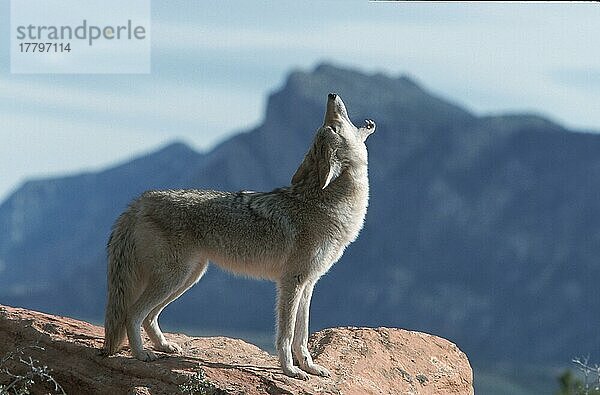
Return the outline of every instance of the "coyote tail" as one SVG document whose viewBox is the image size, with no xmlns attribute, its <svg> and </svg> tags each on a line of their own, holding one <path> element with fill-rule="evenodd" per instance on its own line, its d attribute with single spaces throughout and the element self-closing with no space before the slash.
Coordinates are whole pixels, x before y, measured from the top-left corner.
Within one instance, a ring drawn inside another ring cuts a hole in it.
<svg viewBox="0 0 600 395">
<path fill-rule="evenodd" d="M 105 337 L 103 351 L 104 355 L 111 355 L 118 352 L 126 336 L 126 324 L 127 308 L 131 303 L 132 291 L 134 279 L 135 244 L 133 234 L 133 229 L 135 225 L 135 216 L 128 211 L 120 216 L 115 225 L 110 236 L 107 247 L 108 255 L 108 269 L 107 278 L 108 294 L 105 318 Z"/>
</svg>

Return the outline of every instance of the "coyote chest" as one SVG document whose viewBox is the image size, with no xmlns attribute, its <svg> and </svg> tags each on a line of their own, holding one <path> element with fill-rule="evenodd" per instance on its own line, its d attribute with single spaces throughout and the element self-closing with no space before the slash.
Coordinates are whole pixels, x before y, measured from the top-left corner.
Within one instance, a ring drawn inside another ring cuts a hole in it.
<svg viewBox="0 0 600 395">
<path fill-rule="evenodd" d="M 368 204 L 368 183 L 365 179 L 350 195 L 346 196 L 333 206 L 327 207 L 326 212 L 322 217 L 327 219 L 318 227 L 311 226 L 312 231 L 316 233 L 312 236 L 319 241 L 314 253 L 315 269 L 322 274 L 329 270 L 333 264 L 339 260 L 347 246 L 356 240 L 363 226 Z"/>
<path fill-rule="evenodd" d="M 367 210 L 369 194 L 369 187 L 367 177 L 365 173 L 364 177 L 358 179 L 354 179 L 350 186 L 350 191 L 345 193 L 336 206 L 331 216 L 333 224 L 339 231 L 344 247 L 348 244 L 356 240 L 363 226 Z"/>
</svg>

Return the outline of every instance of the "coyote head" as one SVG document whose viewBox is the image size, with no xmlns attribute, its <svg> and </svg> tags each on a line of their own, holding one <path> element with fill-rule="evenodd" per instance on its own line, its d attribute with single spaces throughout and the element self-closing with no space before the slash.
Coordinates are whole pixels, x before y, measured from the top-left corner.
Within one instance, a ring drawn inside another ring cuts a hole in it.
<svg viewBox="0 0 600 395">
<path fill-rule="evenodd" d="M 371 120 L 366 120 L 362 127 L 356 127 L 350 120 L 345 105 L 340 97 L 333 92 L 328 95 L 327 107 L 323 126 L 317 130 L 312 147 L 306 155 L 302 163 L 292 178 L 292 185 L 302 182 L 317 184 L 320 189 L 324 189 L 329 185 L 346 170 L 366 166 L 368 157 L 365 142 L 368 136 L 375 131 L 375 123 Z"/>
</svg>

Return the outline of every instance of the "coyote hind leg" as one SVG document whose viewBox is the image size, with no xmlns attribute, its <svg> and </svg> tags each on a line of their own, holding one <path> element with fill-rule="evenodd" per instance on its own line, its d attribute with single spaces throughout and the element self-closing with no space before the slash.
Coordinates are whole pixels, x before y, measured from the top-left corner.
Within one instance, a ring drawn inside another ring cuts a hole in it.
<svg viewBox="0 0 600 395">
<path fill-rule="evenodd" d="M 143 321 L 143 326 L 146 332 L 153 344 L 156 350 L 169 353 L 181 352 L 181 347 L 175 343 L 167 341 L 159 326 L 158 319 L 160 314 L 166 306 L 178 298 L 190 288 L 199 281 L 206 271 L 208 264 L 208 260 L 202 260 L 194 270 L 177 289 L 159 304 L 153 308 Z"/>
<path fill-rule="evenodd" d="M 179 290 L 190 276 L 189 271 L 179 271 L 175 269 L 168 273 L 160 272 L 153 273 L 148 280 L 145 288 L 135 303 L 129 307 L 126 322 L 126 329 L 132 354 L 136 358 L 143 361 L 152 361 L 159 358 L 152 351 L 144 350 L 141 335 L 141 325 L 145 318 L 156 308 L 160 306 L 172 296 L 175 291 Z M 164 267 L 177 267 L 177 263 L 161 265 Z M 152 332 L 152 335 L 158 335 Z"/>
</svg>

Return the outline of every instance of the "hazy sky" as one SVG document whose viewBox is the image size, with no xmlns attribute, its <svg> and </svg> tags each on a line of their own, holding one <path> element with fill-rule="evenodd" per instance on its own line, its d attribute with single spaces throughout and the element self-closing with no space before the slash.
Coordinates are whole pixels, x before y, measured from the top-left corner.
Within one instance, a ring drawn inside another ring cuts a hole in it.
<svg viewBox="0 0 600 395">
<path fill-rule="evenodd" d="M 531 111 L 547 115 L 569 127 L 600 131 L 600 6 L 596 4 L 411 3 L 369 2 L 364 0 L 282 1 L 152 1 L 152 73 L 148 75 L 10 75 L 9 48 L 9 1 L 0 1 L 0 201 L 26 179 L 101 168 L 154 149 L 176 138 L 204 150 L 235 132 L 254 126 L 261 121 L 266 95 L 280 86 L 290 69 L 309 69 L 323 60 L 371 71 L 383 71 L 391 75 L 408 74 L 432 91 L 460 103 L 476 113 Z"/>
</svg>

